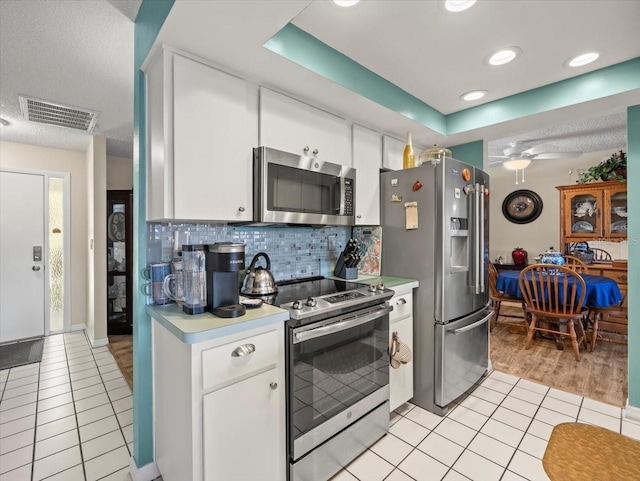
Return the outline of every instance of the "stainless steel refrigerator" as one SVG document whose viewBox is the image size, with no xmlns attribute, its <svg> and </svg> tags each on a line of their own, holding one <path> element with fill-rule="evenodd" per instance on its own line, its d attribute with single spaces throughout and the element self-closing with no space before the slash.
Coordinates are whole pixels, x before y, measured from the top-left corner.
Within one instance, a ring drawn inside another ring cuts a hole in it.
<svg viewBox="0 0 640 481">
<path fill-rule="evenodd" d="M 383 227 L 382 274 L 416 279 L 420 282 L 414 301 L 414 396 L 412 402 L 434 413 L 445 415 L 449 404 L 474 386 L 488 369 L 488 322 L 491 316 L 485 262 L 488 258 L 489 246 L 489 176 L 479 169 L 451 158 L 446 158 L 438 163 L 430 163 L 411 169 L 381 173 L 381 223 Z"/>
</svg>

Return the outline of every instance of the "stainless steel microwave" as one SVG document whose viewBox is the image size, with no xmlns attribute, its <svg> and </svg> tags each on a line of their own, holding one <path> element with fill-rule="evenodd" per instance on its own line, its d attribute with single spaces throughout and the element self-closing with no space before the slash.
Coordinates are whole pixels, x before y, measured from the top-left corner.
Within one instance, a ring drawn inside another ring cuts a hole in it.
<svg viewBox="0 0 640 481">
<path fill-rule="evenodd" d="M 314 157 L 288 153 L 265 147 L 254 148 L 254 220 L 258 222 L 327 225 L 353 225 L 355 208 L 355 168 L 322 161 Z"/>
</svg>

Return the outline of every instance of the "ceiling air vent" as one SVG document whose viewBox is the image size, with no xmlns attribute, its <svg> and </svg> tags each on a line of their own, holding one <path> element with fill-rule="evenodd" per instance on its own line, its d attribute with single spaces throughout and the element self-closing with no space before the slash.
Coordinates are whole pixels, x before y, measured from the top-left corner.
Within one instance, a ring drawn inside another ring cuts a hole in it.
<svg viewBox="0 0 640 481">
<path fill-rule="evenodd" d="M 69 106 L 40 99 L 19 95 L 21 110 L 24 118 L 29 121 L 37 122 L 80 130 L 89 132 L 93 130 L 100 112 L 86 109 Z"/>
</svg>

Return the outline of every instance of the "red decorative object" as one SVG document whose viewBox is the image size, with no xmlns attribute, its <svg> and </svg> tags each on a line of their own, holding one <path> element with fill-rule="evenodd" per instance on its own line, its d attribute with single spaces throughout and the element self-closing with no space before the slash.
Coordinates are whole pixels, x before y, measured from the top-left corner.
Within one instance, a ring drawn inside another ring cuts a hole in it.
<svg viewBox="0 0 640 481">
<path fill-rule="evenodd" d="M 512 257 L 515 265 L 523 265 L 526 263 L 528 254 L 527 251 L 522 248 L 518 247 L 516 247 L 512 252 Z"/>
</svg>

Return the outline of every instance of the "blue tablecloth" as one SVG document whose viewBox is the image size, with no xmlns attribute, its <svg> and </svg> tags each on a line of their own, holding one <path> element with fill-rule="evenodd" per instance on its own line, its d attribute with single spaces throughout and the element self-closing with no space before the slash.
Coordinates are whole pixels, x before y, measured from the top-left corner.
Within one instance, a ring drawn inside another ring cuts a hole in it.
<svg viewBox="0 0 640 481">
<path fill-rule="evenodd" d="M 586 274 L 581 275 L 585 282 L 586 292 L 583 305 L 596 308 L 617 305 L 622 301 L 622 295 L 616 282 L 612 279 L 606 277 Z M 522 296 L 518 283 L 519 271 L 503 271 L 499 273 L 496 285 L 497 289 L 511 296 L 521 298 Z"/>
</svg>

